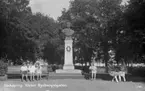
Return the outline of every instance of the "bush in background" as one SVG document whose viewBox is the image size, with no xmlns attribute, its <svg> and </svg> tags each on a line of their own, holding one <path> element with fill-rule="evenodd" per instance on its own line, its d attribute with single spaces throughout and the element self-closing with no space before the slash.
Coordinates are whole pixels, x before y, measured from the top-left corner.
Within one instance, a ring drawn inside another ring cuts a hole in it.
<svg viewBox="0 0 145 91">
<path fill-rule="evenodd" d="M 4 62 L 4 59 L 0 59 L 0 76 L 5 76 L 6 75 L 8 70 L 8 66 L 7 63 Z"/>
<path fill-rule="evenodd" d="M 128 69 L 128 73 L 129 73 L 133 76 L 141 77 L 145 77 L 145 67 L 129 67 Z"/>
</svg>

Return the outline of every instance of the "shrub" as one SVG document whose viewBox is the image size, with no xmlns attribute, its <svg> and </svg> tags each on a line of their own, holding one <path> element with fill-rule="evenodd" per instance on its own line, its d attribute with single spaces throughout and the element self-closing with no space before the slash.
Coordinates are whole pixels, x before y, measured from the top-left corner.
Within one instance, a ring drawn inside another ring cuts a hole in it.
<svg viewBox="0 0 145 91">
<path fill-rule="evenodd" d="M 131 69 L 130 74 L 131 72 L 132 76 L 145 77 L 145 67 L 132 67 L 134 68 L 129 68 Z"/>
<path fill-rule="evenodd" d="M 58 65 L 58 69 L 63 69 L 63 65 Z"/>
<path fill-rule="evenodd" d="M 81 66 L 75 66 L 75 70 L 76 69 L 82 70 L 84 68 Z"/>
<path fill-rule="evenodd" d="M 103 73 L 106 73 L 106 68 L 104 67 L 97 67 L 97 73 L 101 73 L 99 74 Z"/>
<path fill-rule="evenodd" d="M 3 59 L 0 59 L 0 76 L 2 76 L 6 75 L 8 70 L 8 66 L 4 61 Z"/>
</svg>

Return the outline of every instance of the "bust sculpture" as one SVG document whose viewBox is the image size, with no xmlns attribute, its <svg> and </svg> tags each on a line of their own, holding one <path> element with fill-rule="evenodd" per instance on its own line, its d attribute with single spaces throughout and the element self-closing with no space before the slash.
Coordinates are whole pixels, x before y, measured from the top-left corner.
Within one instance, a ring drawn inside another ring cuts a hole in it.
<svg viewBox="0 0 145 91">
<path fill-rule="evenodd" d="M 71 38 L 74 33 L 74 32 L 71 28 L 70 30 L 71 23 L 69 22 L 65 23 L 67 24 L 67 28 L 66 28 L 61 31 L 65 34 L 66 38 L 67 39 L 71 39 Z"/>
</svg>

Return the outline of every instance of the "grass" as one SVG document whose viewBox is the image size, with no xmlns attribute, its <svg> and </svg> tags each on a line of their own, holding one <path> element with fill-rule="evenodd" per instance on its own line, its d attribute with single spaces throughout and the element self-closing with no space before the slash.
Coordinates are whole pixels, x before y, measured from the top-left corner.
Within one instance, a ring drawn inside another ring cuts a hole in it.
<svg viewBox="0 0 145 91">
<path fill-rule="evenodd" d="M 143 67 L 139 68 L 135 67 L 134 68 L 133 67 L 131 71 L 130 69 L 132 68 L 129 68 L 129 73 L 130 71 L 131 75 L 129 74 L 126 75 L 126 79 L 129 81 L 138 82 L 145 82 L 145 77 L 144 79 L 145 75 L 145 68 Z M 20 79 L 20 66 L 9 66 L 8 69 L 8 78 L 11 79 Z M 107 81 L 112 79 L 112 78 L 109 74 L 105 74 L 104 71 L 104 69 L 103 68 L 99 68 L 100 70 L 99 74 L 97 74 L 97 78 L 99 78 L 103 80 L 107 80 Z M 50 73 L 50 77 L 48 78 L 53 79 L 57 79 L 60 77 L 58 76 L 54 76 L 57 75 L 51 72 Z M 47 71 L 46 67 L 43 68 L 43 73 L 46 73 Z M 64 78 L 66 77 L 61 77 Z"/>
<path fill-rule="evenodd" d="M 0 91 L 145 91 L 145 84 L 141 83 L 127 82 L 122 82 L 118 83 L 109 81 L 99 80 L 92 81 L 88 80 L 80 79 L 82 80 L 78 79 L 58 79 L 56 80 L 45 80 L 30 82 L 11 81 L 6 81 L 2 84 L 0 84 Z M 17 87 L 9 87 L 6 85 L 10 85 L 10 84 L 15 86 Z M 44 86 L 45 87 L 40 87 L 40 85 Z M 21 84 L 21 88 L 20 86 Z M 60 87 L 57 87 L 58 86 Z"/>
<path fill-rule="evenodd" d="M 121 82 L 117 83 L 115 82 L 111 82 L 111 77 L 107 74 L 98 74 L 97 77 L 98 79 L 94 81 L 82 79 L 69 79 L 71 78 L 59 79 L 53 77 L 55 77 L 55 73 L 50 73 L 51 76 L 50 76 L 48 80 L 44 79 L 39 81 L 29 82 L 31 81 L 25 82 L 21 82 L 20 79 L 16 80 L 13 77 L 11 80 L 3 81 L 5 82 L 0 82 L 0 91 L 145 91 L 145 85 L 142 78 L 138 77 L 133 78 L 133 77 L 126 75 L 127 82 Z M 19 75 L 20 66 L 10 66 L 12 67 L 8 67 L 8 74 L 13 74 L 14 76 Z M 55 85 L 55 86 L 63 84 L 67 86 L 65 87 L 45 87 L 39 88 L 41 87 L 37 85 L 39 84 L 40 85 Z M 21 85 L 22 87 L 23 88 L 17 87 L 6 87 L 6 85 L 11 85 L 9 84 L 14 85 Z M 28 85 L 30 86 L 26 86 L 26 84 Z M 45 72 L 45 69 L 44 70 Z"/>
</svg>

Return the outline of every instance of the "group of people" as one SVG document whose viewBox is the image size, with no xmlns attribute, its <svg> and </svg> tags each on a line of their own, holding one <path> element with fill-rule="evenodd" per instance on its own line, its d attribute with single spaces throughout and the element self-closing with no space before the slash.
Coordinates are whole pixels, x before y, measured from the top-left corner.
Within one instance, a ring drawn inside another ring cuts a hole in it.
<svg viewBox="0 0 145 91">
<path fill-rule="evenodd" d="M 114 64 L 115 62 L 109 60 L 108 65 L 108 73 L 111 74 L 109 75 L 113 77 L 112 80 L 113 81 L 119 82 L 123 80 L 120 79 L 123 78 L 124 83 L 126 80 L 125 75 L 127 72 L 127 68 L 125 63 L 124 62 L 123 60 L 122 63 L 119 65 L 115 66 Z M 118 78 L 119 78 L 119 79 L 118 80 Z"/>
<path fill-rule="evenodd" d="M 30 62 L 26 62 L 28 63 L 24 62 L 20 70 L 21 76 L 21 80 L 24 81 L 24 77 L 26 81 L 28 81 L 28 76 L 30 76 L 30 80 L 29 78 L 30 81 L 34 81 L 35 79 L 35 75 L 37 77 L 37 81 L 38 80 L 42 79 L 42 68 L 40 64 L 41 63 L 35 63 L 35 64 L 31 62 L 29 63 Z"/>
<path fill-rule="evenodd" d="M 118 82 L 122 80 L 120 79 L 123 78 L 123 81 L 126 81 L 125 74 L 127 73 L 127 69 L 125 65 L 123 64 L 119 66 L 120 70 L 116 71 L 117 70 L 112 70 L 108 69 L 110 70 L 108 71 L 111 77 L 112 76 L 113 77 L 112 81 L 116 80 L 114 81 Z M 91 79 L 94 80 L 96 79 L 97 69 L 97 65 L 96 67 L 94 63 L 93 62 L 89 68 L 91 75 Z M 108 66 L 110 66 L 109 64 Z M 114 67 L 113 69 L 115 69 Z M 118 79 L 119 77 L 119 81 Z"/>
</svg>

